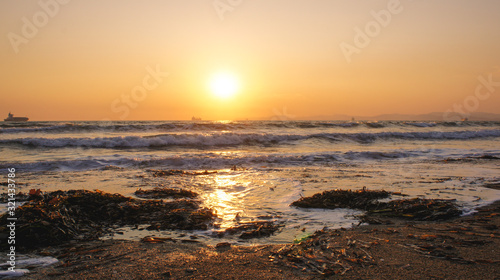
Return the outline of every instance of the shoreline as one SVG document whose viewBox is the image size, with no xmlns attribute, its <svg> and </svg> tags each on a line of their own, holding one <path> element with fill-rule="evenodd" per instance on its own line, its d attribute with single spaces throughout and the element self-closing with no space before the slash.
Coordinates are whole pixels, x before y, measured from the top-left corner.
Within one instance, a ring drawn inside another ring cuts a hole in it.
<svg viewBox="0 0 500 280">
<path fill-rule="evenodd" d="M 35 255 L 50 256 L 58 259 L 60 263 L 47 267 L 34 269 L 31 273 L 18 279 L 154 279 L 314 279 L 326 277 L 331 279 L 497 279 L 500 272 L 500 234 L 500 200 L 478 209 L 476 213 L 446 221 L 432 222 L 422 222 L 385 219 L 386 224 L 372 225 L 363 225 L 348 229 L 343 229 L 319 231 L 310 238 L 299 244 L 264 245 L 250 246 L 212 246 L 199 243 L 180 243 L 169 241 L 155 244 L 136 241 L 113 240 L 82 242 L 73 242 L 60 246 L 32 251 Z M 340 256 L 346 268 L 321 274 L 319 270 L 314 268 L 317 264 L 322 265 L 318 254 L 343 249 L 357 248 L 366 253 L 368 262 L 352 260 L 347 257 Z M 292 260 L 286 255 L 280 257 L 279 250 L 303 249 L 307 252 Z M 321 242 L 329 242 L 332 248 L 326 248 L 325 244 L 314 244 Z"/>
</svg>

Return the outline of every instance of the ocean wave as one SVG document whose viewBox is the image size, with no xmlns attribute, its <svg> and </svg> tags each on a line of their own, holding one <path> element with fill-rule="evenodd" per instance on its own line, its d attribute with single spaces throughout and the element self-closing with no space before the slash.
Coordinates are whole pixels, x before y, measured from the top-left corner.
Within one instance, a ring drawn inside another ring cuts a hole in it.
<svg viewBox="0 0 500 280">
<path fill-rule="evenodd" d="M 4 140 L 0 140 L 0 144 L 19 144 L 32 147 L 49 147 L 53 148 L 70 147 L 110 148 L 135 148 L 148 147 L 152 148 L 157 147 L 182 146 L 184 147 L 223 146 L 251 145 L 266 144 L 275 144 L 287 141 L 292 141 L 307 138 L 307 136 L 294 135 L 290 135 L 250 134 L 226 133 L 217 133 L 215 134 L 166 134 L 150 136 L 136 136 L 114 137 L 92 138 L 72 138 L 68 137 L 60 138 L 24 138 Z"/>
<path fill-rule="evenodd" d="M 32 122 L 9 124 L 0 124 L 0 134 L 27 133 L 66 133 L 109 132 L 149 132 L 153 131 L 164 132 L 199 131 L 197 132 L 256 130 L 294 129 L 307 130 L 335 128 L 342 129 L 354 129 L 362 127 L 369 129 L 377 129 L 391 127 L 399 127 L 404 128 L 408 126 L 425 129 L 431 127 L 500 127 L 500 122 L 420 122 L 398 121 L 243 121 L 221 122 L 209 121 L 197 122 L 175 121 L 168 122 L 117 121 L 113 122 Z"/>
<path fill-rule="evenodd" d="M 38 124 L 14 126 L 4 126 L 0 127 L 0 133 L 60 133 L 97 132 L 132 132 L 165 131 L 215 131 L 236 130 L 250 128 L 252 127 L 244 123 L 224 123 L 210 122 L 206 123 L 184 122 L 174 122 L 151 124 L 153 123 L 129 122 L 118 123 L 112 122 L 111 123 L 105 122 L 99 123 L 96 122 L 92 123 L 74 123 L 54 124 L 50 125 L 46 124 Z"/>
<path fill-rule="evenodd" d="M 404 124 L 417 127 L 434 127 L 438 124 L 435 122 L 429 122 L 431 123 L 427 122 L 404 122 Z"/>
<path fill-rule="evenodd" d="M 0 133 L 64 133 L 91 132 L 95 131 L 100 132 L 129 132 L 138 131 L 161 130 L 167 130 L 174 129 L 175 125 L 170 124 L 152 125 L 130 124 L 108 124 L 104 123 L 100 124 L 72 123 L 64 123 L 66 124 L 43 125 L 38 125 L 15 127 L 4 127 L 0 129 Z"/>
<path fill-rule="evenodd" d="M 378 162 L 382 161 L 415 160 L 463 161 L 500 159 L 500 153 L 466 153 L 459 155 L 449 156 L 454 151 L 438 151 L 434 153 L 420 150 L 390 150 L 386 151 L 369 151 L 327 152 L 296 154 L 271 154 L 263 155 L 252 153 L 236 153 L 230 154 L 210 153 L 198 153 L 152 158 L 148 155 L 143 156 L 137 155 L 133 157 L 101 157 L 97 156 L 80 159 L 57 160 L 22 163 L 0 163 L 0 170 L 5 170 L 13 166 L 18 170 L 29 171 L 72 171 L 96 169 L 110 169 L 110 167 L 129 168 L 137 168 L 190 169 L 194 170 L 201 169 L 223 169 L 238 166 L 259 168 L 263 166 L 292 166 L 329 165 L 333 163 L 343 164 L 348 163 L 366 163 L 372 161 Z"/>
<path fill-rule="evenodd" d="M 297 154 L 273 154 L 261 155 L 253 153 L 238 153 L 226 155 L 217 153 L 207 153 L 185 154 L 175 156 L 150 158 L 150 156 L 143 156 L 137 155 L 133 157 L 101 157 L 97 156 L 80 159 L 57 160 L 22 163 L 9 163 L 8 167 L 15 166 L 17 170 L 30 171 L 71 171 L 109 168 L 110 166 L 126 168 L 162 168 L 205 169 L 220 169 L 229 168 L 233 166 L 258 167 L 265 165 L 292 166 L 321 165 L 335 163 L 347 163 L 355 161 L 374 160 L 391 160 L 423 156 L 425 152 L 419 151 L 402 151 L 395 151 L 378 152 L 364 151 L 332 152 Z M 0 170 L 6 169 L 7 165 L 0 163 Z"/>
<path fill-rule="evenodd" d="M 464 131 L 442 132 L 438 131 L 424 132 L 390 132 L 368 133 L 327 133 L 305 134 L 288 134 L 226 133 L 221 132 L 206 134 L 196 133 L 174 134 L 162 134 L 147 136 L 129 136 L 92 138 L 88 137 L 80 138 L 63 137 L 59 138 L 28 138 L 6 139 L 0 140 L 0 145 L 10 145 L 14 144 L 21 145 L 28 147 L 44 147 L 51 148 L 74 147 L 103 148 L 150 148 L 173 147 L 178 146 L 200 148 L 198 147 L 225 146 L 233 146 L 284 145 L 294 143 L 298 141 L 313 139 L 337 143 L 346 141 L 362 143 L 372 143 L 378 141 L 405 140 L 464 140 L 500 137 L 500 130 L 479 130 L 477 131 Z"/>
</svg>

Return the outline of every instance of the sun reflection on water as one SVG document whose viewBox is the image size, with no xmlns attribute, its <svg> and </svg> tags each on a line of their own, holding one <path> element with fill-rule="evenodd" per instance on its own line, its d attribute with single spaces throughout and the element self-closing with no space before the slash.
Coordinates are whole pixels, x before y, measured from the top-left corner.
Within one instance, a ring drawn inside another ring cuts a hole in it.
<svg viewBox="0 0 500 280">
<path fill-rule="evenodd" d="M 235 225 L 245 211 L 244 204 L 245 196 L 249 182 L 244 180 L 238 175 L 218 175 L 209 179 L 212 182 L 206 182 L 212 189 L 206 193 L 206 197 L 204 198 L 206 206 L 216 210 L 218 217 L 221 219 L 220 224 L 220 228 L 227 228 Z"/>
</svg>

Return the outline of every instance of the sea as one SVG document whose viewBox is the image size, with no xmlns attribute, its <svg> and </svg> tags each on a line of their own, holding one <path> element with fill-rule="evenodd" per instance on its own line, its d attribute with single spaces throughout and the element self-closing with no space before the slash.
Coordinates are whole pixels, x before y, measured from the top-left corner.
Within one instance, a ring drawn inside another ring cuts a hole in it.
<svg viewBox="0 0 500 280">
<path fill-rule="evenodd" d="M 413 197 L 445 199 L 454 199 L 466 215 L 474 212 L 476 208 L 500 199 L 500 190 L 485 186 L 498 184 L 500 180 L 500 122 L 476 121 L 451 122 L 378 121 L 127 121 L 105 122 L 86 121 L 64 122 L 29 122 L 20 123 L 0 122 L 0 174 L 2 191 L 7 192 L 7 176 L 9 168 L 14 168 L 19 191 L 28 192 L 31 188 L 46 191 L 78 189 L 99 190 L 134 197 L 135 190 L 162 187 L 188 189 L 197 192 L 204 206 L 217 211 L 219 227 L 203 231 L 149 231 L 142 228 L 117 228 L 116 233 L 105 237 L 136 240 L 149 235 L 175 237 L 189 236 L 210 244 L 225 241 L 240 244 L 260 244 L 289 243 L 307 236 L 322 228 L 347 228 L 361 224 L 356 216 L 363 212 L 346 209 L 301 209 L 290 206 L 293 201 L 327 190 L 340 189 L 362 189 L 398 192 Z M 279 232 L 268 238 L 241 240 L 234 236 L 222 238 L 214 237 L 216 232 L 251 221 L 272 221 L 283 225 Z M 178 175 L 159 177 L 152 176 L 154 170 L 181 170 L 189 172 L 211 171 L 201 175 Z"/>
</svg>

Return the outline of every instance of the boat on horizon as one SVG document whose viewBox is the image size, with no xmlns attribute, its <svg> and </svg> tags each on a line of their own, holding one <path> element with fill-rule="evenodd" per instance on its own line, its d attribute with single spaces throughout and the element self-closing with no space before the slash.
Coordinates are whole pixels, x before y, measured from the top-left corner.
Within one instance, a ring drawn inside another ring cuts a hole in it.
<svg viewBox="0 0 500 280">
<path fill-rule="evenodd" d="M 193 116 L 192 119 L 192 121 L 201 121 L 202 120 L 201 117 L 197 117 Z"/>
<path fill-rule="evenodd" d="M 4 118 L 4 121 L 21 122 L 24 122 L 29 120 L 29 118 L 27 117 L 14 117 L 14 115 L 13 114 L 9 112 L 8 116 L 5 120 Z"/>
</svg>

